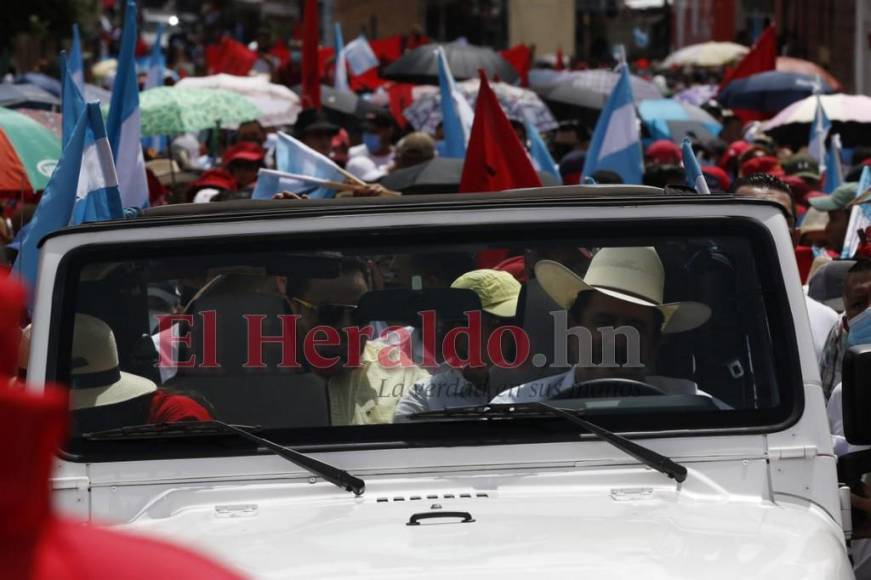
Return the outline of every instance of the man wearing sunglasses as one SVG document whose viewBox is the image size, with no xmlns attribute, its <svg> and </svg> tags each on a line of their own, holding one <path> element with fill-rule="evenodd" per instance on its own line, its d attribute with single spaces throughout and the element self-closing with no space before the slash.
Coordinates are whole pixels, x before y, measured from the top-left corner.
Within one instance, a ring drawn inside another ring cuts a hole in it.
<svg viewBox="0 0 871 580">
<path fill-rule="evenodd" d="M 298 315 L 297 329 L 299 360 L 325 381 L 330 408 L 330 417 L 332 425 L 355 425 L 391 422 L 397 402 L 412 385 L 426 379 L 429 375 L 410 361 L 388 368 L 380 362 L 379 352 L 388 347 L 386 342 L 379 340 L 350 340 L 354 332 L 345 330 L 355 326 L 354 315 L 358 301 L 369 290 L 367 265 L 358 259 L 342 258 L 339 276 L 329 278 L 287 279 L 285 290 L 292 313 Z M 315 331 L 324 336 L 324 330 L 330 328 L 338 331 L 339 341 L 328 344 L 320 344 L 310 347 L 317 352 L 306 352 L 304 337 Z M 390 354 L 400 356 L 400 349 L 392 349 Z M 353 364 L 355 358 L 359 360 L 359 364 Z"/>
</svg>

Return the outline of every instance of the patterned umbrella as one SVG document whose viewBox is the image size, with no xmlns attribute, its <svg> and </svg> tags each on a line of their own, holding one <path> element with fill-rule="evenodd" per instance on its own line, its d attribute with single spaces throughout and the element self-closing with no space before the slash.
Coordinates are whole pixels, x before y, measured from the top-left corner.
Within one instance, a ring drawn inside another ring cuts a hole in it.
<svg viewBox="0 0 871 580">
<path fill-rule="evenodd" d="M 741 58 L 749 51 L 748 47 L 739 44 L 728 42 L 707 42 L 699 44 L 686 46 L 670 54 L 661 65 L 666 68 L 674 66 L 684 66 L 689 65 L 705 67 L 712 67 L 721 66 Z"/>
<path fill-rule="evenodd" d="M 546 101 L 564 104 L 577 107 L 600 110 L 604 107 L 619 78 L 619 74 L 610 70 L 601 70 L 575 71 L 568 73 L 563 79 L 557 79 L 553 87 L 542 92 L 538 91 Z M 638 103 L 645 99 L 661 99 L 663 95 L 654 83 L 635 76 L 630 77 L 634 99 Z"/>
<path fill-rule="evenodd" d="M 812 77 L 818 76 L 835 91 L 839 91 L 843 88 L 841 83 L 830 73 L 815 63 L 805 60 L 792 57 L 782 56 L 778 56 L 776 60 L 776 71 L 808 75 Z"/>
<path fill-rule="evenodd" d="M 868 132 L 871 128 L 871 97 L 863 95 L 832 94 L 820 96 L 823 109 L 832 123 L 830 134 L 840 134 L 844 146 L 851 147 L 867 143 Z M 810 96 L 787 107 L 773 118 L 763 124 L 762 129 L 779 142 L 799 147 L 807 145 L 811 125 L 816 109 L 816 96 Z"/>
<path fill-rule="evenodd" d="M 492 82 L 491 85 L 503 109 L 509 117 L 524 121 L 529 121 L 541 132 L 549 131 L 557 126 L 557 122 L 549 109 L 535 92 L 501 82 Z M 441 108 L 441 96 L 437 87 L 433 87 L 404 110 L 403 114 L 416 130 L 434 133 L 437 126 L 442 121 Z M 479 78 L 457 83 L 458 88 L 474 109 L 480 84 Z"/>
<path fill-rule="evenodd" d="M 25 193 L 30 194 L 44 189 L 61 154 L 60 140 L 48 129 L 31 119 L 14 111 L 0 107 L 0 194 L 15 196 Z"/>
<path fill-rule="evenodd" d="M 242 95 L 256 105 L 264 114 L 258 119 L 265 127 L 295 124 L 298 113 L 301 109 L 300 98 L 286 86 L 272 83 L 265 77 L 261 76 L 247 77 L 225 74 L 218 74 L 204 77 L 188 77 L 179 81 L 176 86 L 180 88 L 198 88 L 221 89 Z"/>
<path fill-rule="evenodd" d="M 223 126 L 257 119 L 262 115 L 262 111 L 244 97 L 235 93 L 214 89 L 200 89 L 169 87 L 158 87 L 140 92 L 141 135 L 146 136 L 167 135 L 201 130 L 215 127 L 219 123 Z"/>
</svg>

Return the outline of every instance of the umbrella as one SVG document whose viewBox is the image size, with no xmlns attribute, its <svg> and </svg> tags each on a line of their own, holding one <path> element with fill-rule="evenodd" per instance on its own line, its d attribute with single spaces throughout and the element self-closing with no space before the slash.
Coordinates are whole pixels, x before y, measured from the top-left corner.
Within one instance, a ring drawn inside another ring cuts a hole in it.
<svg viewBox="0 0 871 580">
<path fill-rule="evenodd" d="M 23 75 L 17 79 L 16 83 L 21 84 L 30 84 L 38 87 L 58 98 L 62 97 L 62 86 L 61 81 L 42 73 L 30 72 Z M 111 92 L 95 85 L 85 83 L 84 88 L 84 99 L 89 102 L 96 100 L 107 103 L 111 100 Z"/>
<path fill-rule="evenodd" d="M 405 194 L 455 193 L 459 191 L 464 159 L 444 158 L 437 157 L 432 160 L 392 172 L 380 180 L 380 184 L 391 191 L 399 191 Z M 559 185 L 553 176 L 542 172 L 538 172 L 539 178 L 544 186 Z"/>
<path fill-rule="evenodd" d="M 841 134 L 842 144 L 848 148 L 867 143 L 867 135 L 871 128 L 871 97 L 863 95 L 832 94 L 819 96 L 822 106 L 833 125 L 830 134 Z M 810 96 L 791 105 L 762 125 L 762 129 L 779 142 L 797 147 L 807 146 L 810 128 L 816 109 L 816 96 Z"/>
<path fill-rule="evenodd" d="M 692 105 L 700 106 L 715 98 L 718 91 L 717 85 L 711 84 L 705 84 L 701 85 L 693 85 L 673 96 L 678 101 Z"/>
<path fill-rule="evenodd" d="M 717 97 L 720 104 L 733 109 L 741 109 L 769 113 L 776 113 L 794 103 L 814 94 L 815 88 L 819 88 L 822 93 L 828 94 L 832 92 L 831 87 L 816 78 L 805 75 L 775 71 L 774 70 L 731 81 Z"/>
<path fill-rule="evenodd" d="M 691 132 L 699 139 L 708 140 L 719 134 L 722 127 L 712 116 L 697 106 L 690 105 L 670 99 L 658 99 L 654 100 L 645 100 L 640 103 L 638 111 L 644 125 L 653 139 L 668 139 L 678 142 L 686 135 Z"/>
<path fill-rule="evenodd" d="M 514 84 L 518 79 L 518 73 L 504 58 L 490 48 L 477 46 L 459 42 L 443 44 L 451 72 L 456 80 L 464 80 L 478 77 L 478 69 L 484 69 L 490 79 L 495 79 L 497 75 L 499 80 Z M 399 59 L 388 65 L 381 76 L 386 79 L 417 84 L 438 84 L 438 67 L 435 52 L 436 44 L 427 44 L 406 52 Z"/>
<path fill-rule="evenodd" d="M 843 85 L 829 72 L 813 62 L 792 57 L 782 56 L 778 56 L 776 60 L 776 71 L 808 75 L 814 77 L 818 76 L 835 91 L 840 91 Z"/>
<path fill-rule="evenodd" d="M 365 116 L 369 112 L 384 108 L 370 102 L 353 92 L 337 90 L 327 85 L 321 85 L 321 103 L 329 118 L 334 122 L 347 128 L 355 127 Z M 302 85 L 296 85 L 293 90 L 298 95 L 302 95 Z"/>
<path fill-rule="evenodd" d="M 742 58 L 749 50 L 746 46 L 729 42 L 705 42 L 684 47 L 670 54 L 662 64 L 663 67 L 684 66 L 717 67 Z"/>
<path fill-rule="evenodd" d="M 182 88 L 201 88 L 220 89 L 240 94 L 256 105 L 263 113 L 258 120 L 265 126 L 269 127 L 274 126 L 291 125 L 296 122 L 297 115 L 301 109 L 300 99 L 295 93 L 285 86 L 269 82 L 268 78 L 263 76 L 244 77 L 226 74 L 219 74 L 205 77 L 190 77 L 180 80 L 175 86 Z"/>
<path fill-rule="evenodd" d="M 60 112 L 36 109 L 18 108 L 15 111 L 30 118 L 54 133 L 57 138 L 61 140 L 62 134 L 62 116 Z"/>
<path fill-rule="evenodd" d="M 254 104 L 236 93 L 215 89 L 202 89 L 167 87 L 156 87 L 140 93 L 141 136 L 168 135 L 214 128 L 218 124 L 223 126 L 257 119 L 262 113 Z"/>
<path fill-rule="evenodd" d="M 564 81 L 543 92 L 539 92 L 557 116 L 563 118 L 567 117 L 580 118 L 585 122 L 593 124 L 607 101 L 619 78 L 619 74 L 609 70 L 590 70 L 569 73 Z M 630 80 L 635 101 L 639 103 L 645 99 L 662 99 L 662 94 L 654 83 L 631 75 Z"/>
<path fill-rule="evenodd" d="M 45 109 L 60 108 L 60 100 L 50 93 L 32 84 L 18 84 L 4 83 L 0 85 L 0 106 L 10 108 L 27 107 L 25 108 Z"/>
<path fill-rule="evenodd" d="M 549 131 L 557 126 L 557 122 L 549 109 L 535 92 L 501 82 L 495 82 L 491 85 L 503 109 L 509 117 L 524 121 L 529 121 L 541 132 Z M 402 112 L 416 130 L 434 133 L 437 126 L 442 121 L 440 92 L 436 86 L 424 96 L 419 98 Z M 457 84 L 458 88 L 474 110 L 480 84 L 480 79 L 471 79 Z"/>
<path fill-rule="evenodd" d="M 49 130 L 28 117 L 12 110 L 0 107 L 0 160 L 0 193 L 16 195 L 23 193 L 32 193 L 44 189 L 61 155 L 60 140 Z"/>
</svg>

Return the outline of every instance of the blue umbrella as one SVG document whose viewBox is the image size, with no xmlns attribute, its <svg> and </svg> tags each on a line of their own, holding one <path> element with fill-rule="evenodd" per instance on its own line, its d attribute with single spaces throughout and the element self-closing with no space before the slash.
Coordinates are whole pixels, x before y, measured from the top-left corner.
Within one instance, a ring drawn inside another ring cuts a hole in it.
<svg viewBox="0 0 871 580">
<path fill-rule="evenodd" d="M 812 76 L 776 71 L 770 71 L 757 74 L 730 82 L 717 98 L 721 105 L 734 109 L 739 109 L 755 111 L 765 113 L 776 113 L 794 103 L 814 94 L 815 87 L 823 94 L 829 94 L 833 92 L 832 88 L 823 80 Z"/>
<path fill-rule="evenodd" d="M 41 73 L 30 72 L 20 76 L 15 83 L 22 84 L 34 85 L 47 92 L 59 98 L 61 97 L 61 84 L 59 80 Z M 86 101 L 100 100 L 104 105 L 109 102 L 111 98 L 111 92 L 100 87 L 86 83 L 84 86 L 84 97 Z"/>
<path fill-rule="evenodd" d="M 683 138 L 692 134 L 697 138 L 704 140 L 710 139 L 718 135 L 722 127 L 716 119 L 699 107 L 671 99 L 651 99 L 641 101 L 638 108 L 639 114 L 647 134 L 651 140 L 667 139 L 677 142 L 682 142 Z"/>
</svg>

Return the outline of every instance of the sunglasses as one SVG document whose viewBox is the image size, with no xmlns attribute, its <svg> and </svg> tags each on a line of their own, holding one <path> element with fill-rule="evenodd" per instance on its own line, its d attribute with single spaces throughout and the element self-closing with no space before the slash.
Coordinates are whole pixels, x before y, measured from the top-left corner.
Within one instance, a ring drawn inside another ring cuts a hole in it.
<svg viewBox="0 0 871 580">
<path fill-rule="evenodd" d="M 353 320 L 358 307 L 356 305 L 338 304 L 326 304 L 316 305 L 297 297 L 292 297 L 291 300 L 299 304 L 305 308 L 314 312 L 319 321 L 330 325 L 343 323 L 348 320 Z"/>
</svg>

